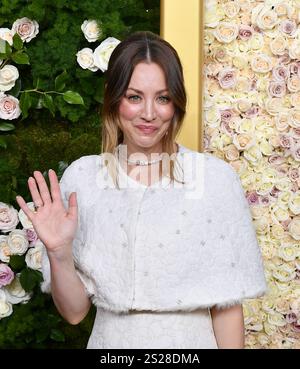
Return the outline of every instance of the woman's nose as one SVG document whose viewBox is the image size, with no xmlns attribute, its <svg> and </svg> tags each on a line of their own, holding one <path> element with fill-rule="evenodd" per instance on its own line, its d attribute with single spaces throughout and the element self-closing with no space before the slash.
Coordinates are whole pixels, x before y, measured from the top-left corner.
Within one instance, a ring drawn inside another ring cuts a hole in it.
<svg viewBox="0 0 300 369">
<path fill-rule="evenodd" d="M 142 114 L 142 118 L 147 121 L 151 121 L 155 119 L 156 117 L 156 111 L 154 102 L 151 100 L 146 100 L 144 104 Z"/>
</svg>

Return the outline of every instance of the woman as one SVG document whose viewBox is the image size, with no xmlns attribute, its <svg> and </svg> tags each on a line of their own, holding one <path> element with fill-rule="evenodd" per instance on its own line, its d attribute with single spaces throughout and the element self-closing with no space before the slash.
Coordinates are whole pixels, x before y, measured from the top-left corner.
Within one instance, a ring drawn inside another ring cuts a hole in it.
<svg viewBox="0 0 300 369">
<path fill-rule="evenodd" d="M 137 32 L 118 45 L 111 56 L 107 70 L 103 115 L 102 155 L 83 156 L 71 164 L 66 170 L 59 184 L 55 172 L 49 169 L 50 192 L 41 173 L 37 170 L 27 182 L 37 211 L 31 211 L 19 195 L 16 200 L 32 222 L 36 231 L 46 248 L 43 264 L 44 282 L 42 286 L 44 291 L 51 291 L 55 303 L 62 316 L 73 325 L 79 323 L 89 311 L 92 301 L 97 307 L 97 315 L 87 348 L 244 348 L 243 316 L 241 303 L 243 299 L 261 296 L 266 288 L 261 258 L 247 203 L 238 177 L 229 164 L 211 155 L 195 152 L 175 142 L 185 114 L 186 100 L 182 67 L 176 52 L 170 44 L 150 32 Z"/>
</svg>

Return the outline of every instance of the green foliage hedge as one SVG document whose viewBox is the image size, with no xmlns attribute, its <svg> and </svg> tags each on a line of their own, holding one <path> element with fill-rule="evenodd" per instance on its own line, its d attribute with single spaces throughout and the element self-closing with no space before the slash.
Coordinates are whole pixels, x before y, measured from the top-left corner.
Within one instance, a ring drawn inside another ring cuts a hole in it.
<svg viewBox="0 0 300 369">
<path fill-rule="evenodd" d="M 55 97 L 58 109 L 53 117 L 46 109 L 31 109 L 26 119 L 14 121 L 15 131 L 0 132 L 6 143 L 6 149 L 0 147 L 0 201 L 10 204 L 19 209 L 14 197 L 19 193 L 27 201 L 31 201 L 26 181 L 35 169 L 45 172 L 50 168 L 54 169 L 60 176 L 67 165 L 81 156 L 100 153 L 101 137 L 101 121 L 100 116 L 104 76 L 99 70 L 95 73 L 81 69 L 76 60 L 76 52 L 85 47 L 95 48 L 101 40 L 107 37 L 114 37 L 121 40 L 135 30 L 149 30 L 159 34 L 159 0 L 95 0 L 91 1 L 53 0 L 2 0 L 0 6 L 0 26 L 9 28 L 16 19 L 26 17 L 36 20 L 39 24 L 39 34 L 26 46 L 30 59 L 30 65 L 18 65 L 22 81 L 22 90 L 34 87 L 39 79 L 40 89 L 50 90 L 54 88 L 55 77 L 66 70 L 66 89 L 79 92 L 84 100 L 85 105 L 68 105 L 60 101 L 61 97 Z M 0 320 L 0 348 L 85 348 L 96 313 L 93 307 L 85 320 L 77 326 L 68 325 L 58 314 L 50 296 L 42 293 L 36 286 L 32 299 L 26 304 L 13 305 L 13 315 Z M 84 37 L 80 27 L 85 19 L 94 19 L 101 21 L 103 33 L 99 42 L 90 44 Z"/>
</svg>

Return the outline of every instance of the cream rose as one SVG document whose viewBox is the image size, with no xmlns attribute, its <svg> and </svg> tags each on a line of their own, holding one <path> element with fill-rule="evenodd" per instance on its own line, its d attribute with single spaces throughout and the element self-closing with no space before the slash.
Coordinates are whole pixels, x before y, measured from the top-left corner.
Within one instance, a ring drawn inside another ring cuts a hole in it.
<svg viewBox="0 0 300 369">
<path fill-rule="evenodd" d="M 0 288 L 0 319 L 7 317 L 11 315 L 13 311 L 12 306 L 13 305 L 6 300 L 6 296 L 4 292 Z"/>
<path fill-rule="evenodd" d="M 299 252 L 294 245 L 288 244 L 283 244 L 279 247 L 278 252 L 278 256 L 287 262 L 294 261 L 297 257 L 299 253 Z"/>
<path fill-rule="evenodd" d="M 289 126 L 289 114 L 287 113 L 282 112 L 277 115 L 276 114 L 275 121 L 276 128 L 279 132 L 283 132 L 287 130 Z"/>
<path fill-rule="evenodd" d="M 8 236 L 7 241 L 10 251 L 11 255 L 23 255 L 27 250 L 29 246 L 29 244 L 28 240 L 26 236 L 26 231 L 24 230 L 17 229 L 12 231 L 11 232 Z"/>
<path fill-rule="evenodd" d="M 291 105 L 294 107 L 299 107 L 300 105 L 300 92 L 292 94 L 290 96 Z"/>
<path fill-rule="evenodd" d="M 265 30 L 270 30 L 274 28 L 278 23 L 278 17 L 277 13 L 272 10 L 271 11 L 271 6 L 265 6 L 264 4 L 260 4 L 252 10 L 251 23 L 254 25 L 258 26 L 260 29 Z"/>
<path fill-rule="evenodd" d="M 239 159 L 239 152 L 236 147 L 233 144 L 226 146 L 224 149 L 225 156 L 228 161 L 234 161 Z"/>
<path fill-rule="evenodd" d="M 5 263 L 9 263 L 10 259 L 10 251 L 9 247 L 7 243 L 7 236 L 4 235 L 0 235 L 0 261 L 4 262 Z"/>
<path fill-rule="evenodd" d="M 267 314 L 267 318 L 269 323 L 276 326 L 281 327 L 285 326 L 286 325 L 286 321 L 283 315 L 280 313 L 274 311 L 274 312 Z"/>
<path fill-rule="evenodd" d="M 120 42 L 120 41 L 115 38 L 111 37 L 110 37 L 106 39 L 94 50 L 94 62 L 95 66 L 99 68 L 104 73 L 107 69 L 110 57 L 113 51 Z"/>
<path fill-rule="evenodd" d="M 277 14 L 279 16 L 286 16 L 290 17 L 292 13 L 293 9 L 289 4 L 287 4 L 283 1 L 274 6 L 274 10 Z"/>
<path fill-rule="evenodd" d="M 239 13 L 240 9 L 240 5 L 236 2 L 232 1 L 226 2 L 228 3 L 223 4 L 223 9 L 224 13 L 228 18 L 232 18 L 236 17 Z"/>
<path fill-rule="evenodd" d="M 300 217 L 294 217 L 290 223 L 289 222 L 288 230 L 290 234 L 294 239 L 299 240 L 300 240 Z"/>
<path fill-rule="evenodd" d="M 19 223 L 18 214 L 17 210 L 15 209 L 11 206 L 4 203 L 0 202 L 0 230 L 3 232 L 9 232 L 16 228 L 17 224 Z"/>
<path fill-rule="evenodd" d="M 88 42 L 94 42 L 98 40 L 101 37 L 102 31 L 99 27 L 99 26 L 95 20 L 85 20 L 81 26 L 81 29 L 84 35 Z"/>
<path fill-rule="evenodd" d="M 7 28 L 0 28 L 0 39 L 7 41 L 11 47 L 13 44 L 13 37 L 15 32 Z"/>
<path fill-rule="evenodd" d="M 276 115 L 284 110 L 283 103 L 281 98 L 270 97 L 270 98 L 265 99 L 265 108 L 268 113 L 273 116 L 277 116 Z"/>
<path fill-rule="evenodd" d="M 13 281 L 9 285 L 5 287 L 4 292 L 5 292 L 7 301 L 12 304 L 24 303 L 31 299 L 31 294 L 26 292 L 22 287 L 20 282 L 19 275 L 20 274 L 17 274 Z"/>
<path fill-rule="evenodd" d="M 254 145 L 254 138 L 252 135 L 244 133 L 240 134 L 235 134 L 233 137 L 233 143 L 239 151 L 240 150 L 247 150 L 252 146 Z"/>
<path fill-rule="evenodd" d="M 279 240 L 280 239 L 282 239 L 285 235 L 285 231 L 282 225 L 280 224 L 272 224 L 271 233 L 272 237 Z"/>
<path fill-rule="evenodd" d="M 295 269 L 291 266 L 288 264 L 287 263 L 277 266 L 277 270 L 276 268 L 273 273 L 274 278 L 275 278 L 281 282 L 288 282 L 294 279 L 295 279 L 296 274 Z"/>
<path fill-rule="evenodd" d="M 300 110 L 296 109 L 291 109 L 288 116 L 289 121 L 289 125 L 293 128 L 299 129 L 300 127 Z"/>
<path fill-rule="evenodd" d="M 239 30 L 238 25 L 233 23 L 224 22 L 220 22 L 217 26 L 214 32 L 214 35 L 219 42 L 224 43 L 229 43 L 233 41 L 237 38 Z"/>
<path fill-rule="evenodd" d="M 244 157 L 250 162 L 254 164 L 259 162 L 262 158 L 262 152 L 259 147 L 253 146 L 248 149 L 244 151 Z"/>
<path fill-rule="evenodd" d="M 79 64 L 83 69 L 88 69 L 92 71 L 93 72 L 97 71 L 98 69 L 94 64 L 94 55 L 92 49 L 88 48 L 85 48 L 76 53 L 78 65 Z"/>
<path fill-rule="evenodd" d="M 221 114 L 219 110 L 215 108 L 212 108 L 212 109 L 205 111 L 204 116 L 205 120 L 209 127 L 218 127 L 221 121 Z"/>
<path fill-rule="evenodd" d="M 295 146 L 291 148 L 291 154 L 292 156 L 295 161 L 300 162 L 300 142 L 298 142 Z"/>
<path fill-rule="evenodd" d="M 264 45 L 264 37 L 259 33 L 254 33 L 250 40 L 249 41 L 249 45 L 252 50 L 259 51 L 263 49 Z"/>
<path fill-rule="evenodd" d="M 270 57 L 264 54 L 258 54 L 252 57 L 250 64 L 253 71 L 259 73 L 266 73 L 272 70 L 272 61 Z"/>
<path fill-rule="evenodd" d="M 42 269 L 42 255 L 44 246 L 42 242 L 39 240 L 35 243 L 34 247 L 29 248 L 28 252 L 26 254 L 25 260 L 28 267 L 32 269 L 41 271 Z"/>
<path fill-rule="evenodd" d="M 6 65 L 1 69 L 0 70 L 0 91 L 8 91 L 13 87 L 14 87 L 16 81 L 19 77 L 19 73 L 17 68 L 15 66 L 11 65 Z"/>
<path fill-rule="evenodd" d="M 11 95 L 7 95 L 3 94 L 4 95 L 0 95 L 0 118 L 6 120 L 10 120 L 17 119 L 21 114 L 20 106 L 19 104 L 19 100 Z"/>
<path fill-rule="evenodd" d="M 29 220 L 27 216 L 21 208 L 18 213 L 18 216 L 21 223 L 24 229 L 33 229 L 33 225 L 31 221 Z M 27 205 L 28 206 L 30 210 L 35 211 L 34 203 L 32 202 L 28 202 Z"/>
<path fill-rule="evenodd" d="M 293 93 L 298 92 L 300 91 L 300 80 L 299 76 L 295 75 L 294 75 L 289 78 L 288 77 L 287 86 L 288 90 Z"/>
<path fill-rule="evenodd" d="M 300 59 L 300 40 L 294 40 L 290 46 L 289 51 L 289 55 L 291 59 Z"/>
<path fill-rule="evenodd" d="M 279 35 L 278 35 L 270 42 L 270 46 L 271 52 L 275 55 L 284 55 L 286 50 L 288 46 L 287 42 L 283 36 Z"/>
<path fill-rule="evenodd" d="M 14 22 L 12 26 L 12 30 L 13 32 L 18 34 L 24 43 L 25 42 L 30 42 L 39 32 L 39 25 L 35 20 L 31 20 L 27 17 L 23 17 L 23 18 L 18 19 Z"/>
</svg>

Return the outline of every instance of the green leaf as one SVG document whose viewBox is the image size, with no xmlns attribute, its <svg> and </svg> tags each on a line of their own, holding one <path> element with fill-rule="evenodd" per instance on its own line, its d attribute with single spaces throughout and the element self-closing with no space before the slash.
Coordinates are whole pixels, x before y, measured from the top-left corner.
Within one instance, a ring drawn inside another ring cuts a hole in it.
<svg viewBox="0 0 300 369">
<path fill-rule="evenodd" d="M 83 99 L 79 93 L 72 91 L 67 91 L 63 94 L 63 98 L 67 103 L 72 104 L 79 104 L 84 105 L 84 103 Z"/>
<path fill-rule="evenodd" d="M 15 35 L 13 37 L 13 47 L 17 50 L 21 50 L 23 47 L 23 42 L 21 38 L 18 34 L 19 33 L 15 33 Z"/>
<path fill-rule="evenodd" d="M 5 150 L 7 147 L 7 145 L 5 139 L 2 137 L 0 137 L 0 147 L 4 148 Z"/>
<path fill-rule="evenodd" d="M 15 126 L 13 124 L 4 122 L 2 123 L 0 123 L 0 131 L 10 131 L 15 129 Z"/>
<path fill-rule="evenodd" d="M 50 338 L 55 341 L 58 342 L 65 342 L 65 337 L 62 331 L 61 331 L 57 329 L 51 329 Z"/>
<path fill-rule="evenodd" d="M 40 272 L 28 268 L 24 268 L 26 269 L 23 269 L 20 275 L 20 282 L 25 291 L 28 292 L 32 291 L 35 286 L 43 280 L 43 278 Z"/>
<path fill-rule="evenodd" d="M 55 113 L 55 107 L 52 96 L 50 95 L 45 94 L 44 96 L 43 94 L 42 104 L 45 108 L 49 109 L 49 110 L 54 117 Z"/>
<path fill-rule="evenodd" d="M 22 112 L 22 120 L 28 117 L 28 111 L 32 105 L 32 101 L 29 93 L 27 92 L 23 92 L 20 99 L 20 108 Z"/>
<path fill-rule="evenodd" d="M 0 38 L 0 58 L 3 59 L 5 58 L 3 56 L 4 54 L 6 58 L 6 41 Z"/>
<path fill-rule="evenodd" d="M 29 58 L 28 54 L 21 52 L 17 52 L 13 54 L 12 55 L 12 59 L 15 63 L 20 64 L 30 64 L 29 59 Z"/>
<path fill-rule="evenodd" d="M 21 271 L 26 265 L 25 261 L 25 257 L 22 255 L 12 255 L 10 258 L 9 264 L 14 271 L 17 272 Z"/>
<path fill-rule="evenodd" d="M 60 92 L 61 91 L 65 88 L 65 83 L 68 78 L 68 75 L 66 71 L 64 70 L 62 73 L 55 78 L 55 90 Z"/>
</svg>

